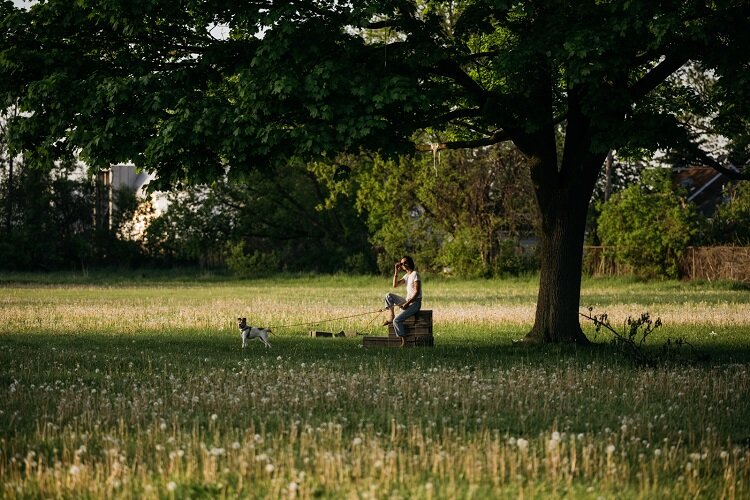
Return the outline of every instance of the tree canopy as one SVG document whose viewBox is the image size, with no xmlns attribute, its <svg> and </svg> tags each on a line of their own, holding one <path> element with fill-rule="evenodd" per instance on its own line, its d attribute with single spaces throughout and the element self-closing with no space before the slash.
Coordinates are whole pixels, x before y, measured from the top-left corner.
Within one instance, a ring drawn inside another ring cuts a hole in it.
<svg viewBox="0 0 750 500">
<path fill-rule="evenodd" d="M 317 0 L 238 2 L 198 1 L 50 0 L 21 11 L 7 1 L 1 4 L 0 80 L 3 93 L 19 98 L 20 107 L 30 113 L 15 122 L 17 141 L 40 158 L 79 152 L 92 166 L 127 160 L 156 173 L 162 185 L 234 177 L 292 159 L 331 158 L 339 153 L 375 150 L 391 153 L 484 146 L 510 140 L 526 155 L 541 217 L 541 279 L 535 326 L 527 338 L 545 341 L 585 340 L 578 324 L 581 248 L 588 202 L 607 151 L 613 148 L 635 153 L 665 148 L 687 161 L 708 164 L 734 177 L 748 177 L 743 165 L 748 156 L 750 4 L 743 0 L 644 0 L 620 1 L 499 0 L 447 1 L 366 0 L 359 3 Z M 722 156 L 705 150 L 702 139 L 707 130 L 727 137 Z M 699 88 L 686 70 L 697 71 L 710 83 Z M 228 37 L 215 35 L 217 25 L 228 27 Z"/>
</svg>

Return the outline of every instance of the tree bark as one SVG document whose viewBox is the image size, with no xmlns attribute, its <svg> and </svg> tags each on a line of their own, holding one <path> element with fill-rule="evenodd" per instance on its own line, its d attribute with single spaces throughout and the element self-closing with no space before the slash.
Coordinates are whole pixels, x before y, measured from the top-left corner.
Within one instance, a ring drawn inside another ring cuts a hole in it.
<svg viewBox="0 0 750 500">
<path fill-rule="evenodd" d="M 565 139 L 561 161 L 557 157 L 553 126 L 545 132 L 520 140 L 519 147 L 527 152 L 541 221 L 540 248 L 540 281 L 534 326 L 524 339 L 523 343 L 573 343 L 585 346 L 590 343 L 580 327 L 579 317 L 583 246 L 588 207 L 598 175 L 603 165 L 607 152 L 592 152 L 592 130 L 590 120 L 580 113 L 573 97 L 568 115 Z"/>
<path fill-rule="evenodd" d="M 523 341 L 531 343 L 574 343 L 584 345 L 590 343 L 580 328 L 579 317 L 583 244 L 588 201 L 591 193 L 586 193 L 583 186 L 576 184 L 554 188 L 554 194 L 539 203 L 542 222 L 542 229 L 540 237 L 540 280 L 534 326 Z"/>
</svg>

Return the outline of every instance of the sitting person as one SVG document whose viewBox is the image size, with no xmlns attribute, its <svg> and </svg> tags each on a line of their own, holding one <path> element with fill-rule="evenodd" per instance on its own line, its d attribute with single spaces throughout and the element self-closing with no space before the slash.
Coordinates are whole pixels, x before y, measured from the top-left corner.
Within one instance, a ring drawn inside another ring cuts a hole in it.
<svg viewBox="0 0 750 500">
<path fill-rule="evenodd" d="M 395 264 L 393 279 L 393 287 L 395 288 L 406 283 L 406 299 L 393 293 L 386 294 L 385 299 L 385 309 L 390 312 L 390 318 L 383 324 L 386 326 L 393 324 L 396 335 L 402 337 L 406 334 L 403 324 L 404 320 L 416 314 L 421 309 L 422 294 L 421 279 L 419 273 L 416 271 L 414 262 L 412 258 L 408 256 L 404 256 L 399 262 Z M 403 310 L 396 317 L 394 310 L 397 305 Z M 399 270 L 403 270 L 405 273 L 402 278 L 398 278 Z"/>
</svg>

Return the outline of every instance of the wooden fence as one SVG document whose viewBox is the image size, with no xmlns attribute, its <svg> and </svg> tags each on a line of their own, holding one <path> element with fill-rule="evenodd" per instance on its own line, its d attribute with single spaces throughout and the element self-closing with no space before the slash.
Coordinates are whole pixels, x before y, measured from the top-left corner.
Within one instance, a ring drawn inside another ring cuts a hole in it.
<svg viewBox="0 0 750 500">
<path fill-rule="evenodd" d="M 685 252 L 680 262 L 679 268 L 681 278 L 691 280 L 695 279 L 708 281 L 723 280 L 729 280 L 750 283 L 750 247 L 724 246 L 714 246 L 710 247 L 688 247 Z M 613 247 L 593 246 L 585 246 L 583 263 L 584 273 L 594 276 L 627 276 L 633 274 L 633 270 L 628 266 L 619 264 L 615 261 Z"/>
</svg>

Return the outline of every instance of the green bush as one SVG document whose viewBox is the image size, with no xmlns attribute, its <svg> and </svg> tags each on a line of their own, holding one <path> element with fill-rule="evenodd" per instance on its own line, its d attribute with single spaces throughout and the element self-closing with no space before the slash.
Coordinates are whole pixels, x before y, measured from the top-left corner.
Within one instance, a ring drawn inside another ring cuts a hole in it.
<svg viewBox="0 0 750 500">
<path fill-rule="evenodd" d="M 440 252 L 439 259 L 445 266 L 451 269 L 453 273 L 464 278 L 474 278 L 484 276 L 488 273 L 487 267 L 482 260 L 482 239 L 479 228 L 467 227 L 456 231 L 452 238 L 449 238 L 443 245 Z"/>
<path fill-rule="evenodd" d="M 726 189 L 725 194 L 726 202 L 719 205 L 711 223 L 711 243 L 720 244 L 743 245 L 750 245 L 750 182 L 741 182 Z"/>
<path fill-rule="evenodd" d="M 492 264 L 493 276 L 502 277 L 525 275 L 539 270 L 539 258 L 537 246 L 526 247 L 522 246 L 518 241 L 510 239 L 505 239 L 500 242 L 498 252 L 495 256 Z"/>
<path fill-rule="evenodd" d="M 696 231 L 698 220 L 694 207 L 688 203 L 673 190 L 667 170 L 648 170 L 642 184 L 632 186 L 617 194 L 601 206 L 601 214 L 598 220 L 598 229 L 603 245 L 613 247 L 614 257 L 617 262 L 631 267 L 636 274 L 643 277 L 678 277 L 678 263 L 685 247 L 689 245 Z"/>
<path fill-rule="evenodd" d="M 280 260 L 278 256 L 275 252 L 263 252 L 256 250 L 248 254 L 245 253 L 245 243 L 228 243 L 228 256 L 226 259 L 226 264 L 230 271 L 237 276 L 245 278 L 253 278 L 267 276 L 280 270 Z"/>
</svg>

